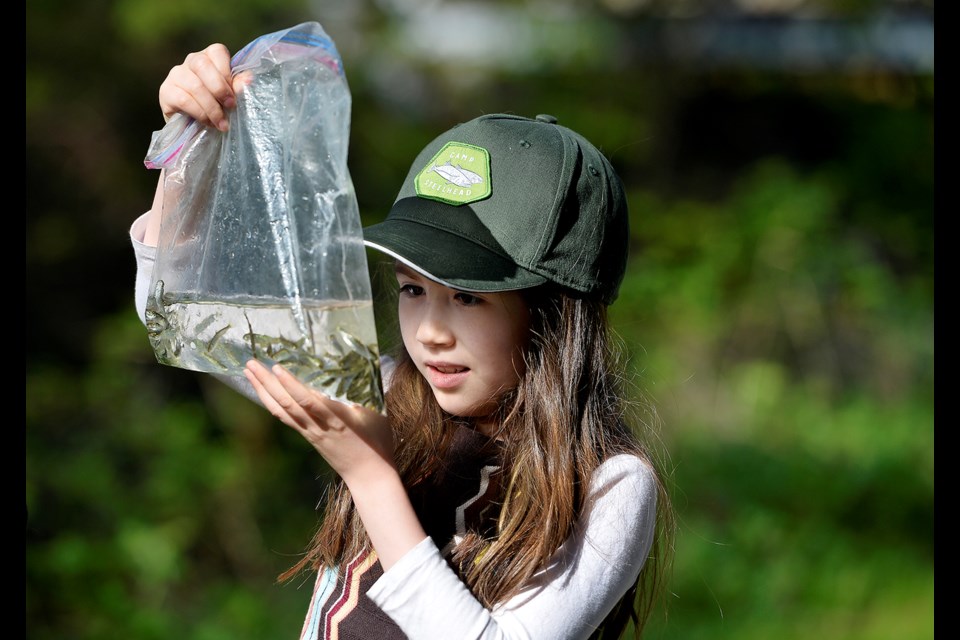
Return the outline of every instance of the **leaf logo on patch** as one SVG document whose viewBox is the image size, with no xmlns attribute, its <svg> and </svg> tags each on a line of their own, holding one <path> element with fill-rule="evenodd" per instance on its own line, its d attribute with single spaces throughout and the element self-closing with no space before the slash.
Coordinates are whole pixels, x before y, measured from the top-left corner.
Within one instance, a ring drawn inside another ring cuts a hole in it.
<svg viewBox="0 0 960 640">
<path fill-rule="evenodd" d="M 449 182 L 461 187 L 468 187 L 474 184 L 479 184 L 483 182 L 483 178 L 478 174 L 463 168 L 458 165 L 454 166 L 448 161 L 443 165 L 433 166 L 432 170 Z"/>
</svg>

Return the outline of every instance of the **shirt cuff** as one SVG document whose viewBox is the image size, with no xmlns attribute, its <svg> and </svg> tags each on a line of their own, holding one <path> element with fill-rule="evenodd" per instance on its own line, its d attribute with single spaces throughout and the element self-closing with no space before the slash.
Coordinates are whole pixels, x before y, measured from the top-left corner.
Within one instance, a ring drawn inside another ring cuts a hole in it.
<svg viewBox="0 0 960 640">
<path fill-rule="evenodd" d="M 143 212 L 132 224 L 130 228 L 130 234 L 131 240 L 135 247 L 138 245 L 146 247 L 148 245 L 142 244 L 145 236 L 149 212 Z"/>
<path fill-rule="evenodd" d="M 153 269 L 157 252 L 157 247 L 144 244 L 143 240 L 147 224 L 146 220 L 148 214 L 144 213 L 134 221 L 130 228 L 130 238 L 133 248 L 137 266 L 134 301 L 136 311 L 141 322 L 145 322 L 145 311 Z"/>
</svg>

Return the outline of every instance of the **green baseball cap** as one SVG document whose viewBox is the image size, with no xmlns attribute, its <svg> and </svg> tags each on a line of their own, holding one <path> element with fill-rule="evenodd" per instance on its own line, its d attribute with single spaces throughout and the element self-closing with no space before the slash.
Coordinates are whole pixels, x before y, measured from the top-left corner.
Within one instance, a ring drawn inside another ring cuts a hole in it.
<svg viewBox="0 0 960 640">
<path fill-rule="evenodd" d="M 626 265 L 629 235 L 627 204 L 622 183 L 607 158 L 589 141 L 547 114 L 529 118 L 506 114 L 488 114 L 460 124 L 433 139 L 417 156 L 385 221 L 364 228 L 364 244 L 396 258 L 431 279 L 452 288 L 474 292 L 494 292 L 521 289 L 552 283 L 609 304 L 616 298 Z"/>
</svg>

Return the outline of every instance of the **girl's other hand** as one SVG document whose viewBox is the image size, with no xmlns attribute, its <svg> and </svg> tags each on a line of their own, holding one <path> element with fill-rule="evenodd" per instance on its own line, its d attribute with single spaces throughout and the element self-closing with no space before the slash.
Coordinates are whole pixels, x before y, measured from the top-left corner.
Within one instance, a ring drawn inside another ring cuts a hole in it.
<svg viewBox="0 0 960 640">
<path fill-rule="evenodd" d="M 167 121 L 177 113 L 182 113 L 207 126 L 213 126 L 222 131 L 228 130 L 227 110 L 236 107 L 236 94 L 249 80 L 249 74 L 240 74 L 234 79 L 231 70 L 231 55 L 225 45 L 217 43 L 208 46 L 202 51 L 188 54 L 182 64 L 174 66 L 169 72 L 159 89 L 159 102 L 164 117 Z"/>
<path fill-rule="evenodd" d="M 267 410 L 306 439 L 344 480 L 349 486 L 378 479 L 385 471 L 395 473 L 393 435 L 386 417 L 362 406 L 344 404 L 306 386 L 290 373 L 277 364 L 269 370 L 260 362 L 252 360 L 247 363 L 244 373 Z"/>
</svg>

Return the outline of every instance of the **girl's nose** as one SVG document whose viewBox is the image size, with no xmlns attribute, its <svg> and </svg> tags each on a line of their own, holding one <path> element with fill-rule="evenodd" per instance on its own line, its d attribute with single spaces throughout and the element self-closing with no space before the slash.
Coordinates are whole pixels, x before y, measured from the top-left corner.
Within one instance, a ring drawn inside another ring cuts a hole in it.
<svg viewBox="0 0 960 640">
<path fill-rule="evenodd" d="M 418 325 L 416 337 L 419 342 L 427 346 L 449 346 L 453 344 L 454 340 L 453 334 L 444 310 L 442 304 L 430 303 L 426 307 Z"/>
</svg>

